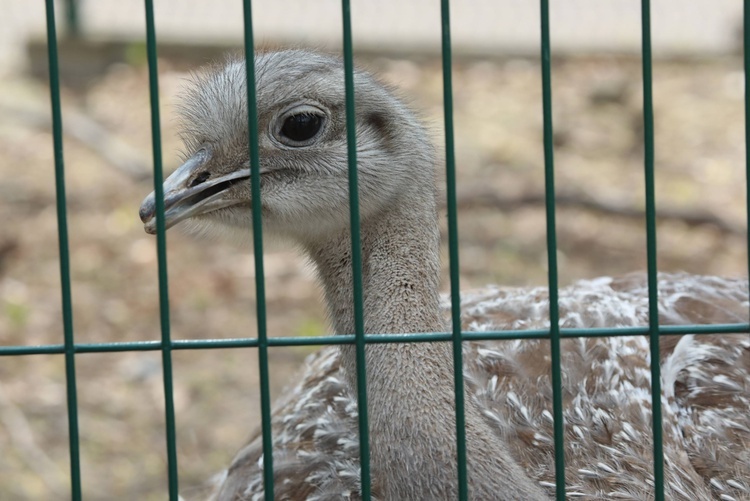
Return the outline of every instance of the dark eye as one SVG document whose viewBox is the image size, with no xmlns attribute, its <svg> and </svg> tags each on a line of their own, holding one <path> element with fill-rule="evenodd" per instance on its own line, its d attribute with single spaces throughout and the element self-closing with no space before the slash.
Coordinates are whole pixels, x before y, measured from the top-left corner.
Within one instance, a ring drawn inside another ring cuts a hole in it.
<svg viewBox="0 0 750 501">
<path fill-rule="evenodd" d="M 314 138 L 321 128 L 323 120 L 321 116 L 313 113 L 300 113 L 289 116 L 285 119 L 280 132 L 281 136 L 294 142 L 302 143 Z"/>
</svg>

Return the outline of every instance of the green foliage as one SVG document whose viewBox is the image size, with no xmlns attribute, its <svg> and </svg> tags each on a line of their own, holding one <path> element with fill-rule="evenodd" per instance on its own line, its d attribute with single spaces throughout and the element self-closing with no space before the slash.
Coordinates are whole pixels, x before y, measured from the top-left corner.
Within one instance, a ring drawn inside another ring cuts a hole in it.
<svg viewBox="0 0 750 501">
<path fill-rule="evenodd" d="M 6 301 L 3 306 L 4 316 L 8 319 L 9 323 L 13 328 L 19 329 L 26 326 L 30 315 L 30 309 L 26 304 L 19 302 Z"/>
<path fill-rule="evenodd" d="M 301 337 L 316 337 L 321 336 L 327 333 L 327 326 L 317 318 L 307 318 L 298 325 L 295 335 Z"/>
<path fill-rule="evenodd" d="M 134 66 L 145 66 L 147 63 L 147 47 L 145 42 L 139 41 L 130 42 L 125 49 L 124 58 L 127 65 Z"/>
</svg>

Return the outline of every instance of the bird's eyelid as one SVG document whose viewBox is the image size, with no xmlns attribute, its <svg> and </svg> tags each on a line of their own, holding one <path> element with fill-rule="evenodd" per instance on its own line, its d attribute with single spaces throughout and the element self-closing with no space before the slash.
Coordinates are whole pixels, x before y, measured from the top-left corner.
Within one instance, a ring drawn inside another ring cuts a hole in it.
<svg viewBox="0 0 750 501">
<path fill-rule="evenodd" d="M 314 114 L 323 117 L 327 117 L 329 114 L 328 108 L 317 102 L 313 101 L 297 101 L 281 108 L 279 113 L 276 114 L 275 121 L 280 122 L 284 119 L 292 115 L 301 114 Z"/>
</svg>

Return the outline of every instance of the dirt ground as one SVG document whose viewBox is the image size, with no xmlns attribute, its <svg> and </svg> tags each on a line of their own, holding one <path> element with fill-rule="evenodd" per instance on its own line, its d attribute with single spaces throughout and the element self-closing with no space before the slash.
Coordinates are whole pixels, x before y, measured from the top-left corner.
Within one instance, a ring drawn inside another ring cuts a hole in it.
<svg viewBox="0 0 750 501">
<path fill-rule="evenodd" d="M 150 169 L 151 140 L 146 67 L 117 65 L 83 92 L 63 88 L 66 168 L 75 336 L 80 343 L 151 340 L 160 338 L 155 239 L 143 232 L 137 213 L 142 198 L 153 189 L 151 179 L 137 174 Z M 543 161 L 540 69 L 536 60 L 457 61 L 454 74 L 455 124 L 460 202 L 461 288 L 481 287 L 486 284 L 537 285 L 546 283 L 544 207 L 518 199 L 543 192 Z M 709 224 L 695 224 L 685 217 L 659 221 L 659 269 L 734 276 L 747 274 L 745 223 L 745 162 L 742 64 L 738 57 L 710 61 L 656 62 L 654 72 L 658 208 L 679 216 L 708 216 Z M 602 58 L 558 60 L 553 69 L 557 189 L 574 201 L 593 201 L 593 208 L 574 204 L 558 209 L 560 284 L 583 278 L 645 269 L 646 261 L 643 219 L 601 212 L 597 207 L 611 204 L 629 212 L 642 209 L 644 193 L 640 61 Z M 62 333 L 52 148 L 47 87 L 20 75 L 0 81 L 0 341 L 2 345 L 61 344 Z M 77 355 L 77 368 L 83 489 L 86 500 L 166 498 L 166 463 L 161 362 L 158 351 Z M 259 424 L 257 353 L 252 349 L 174 352 L 174 362 L 180 490 L 185 499 L 201 499 L 211 476 L 226 466 L 251 430 Z M 0 497 L 7 501 L 69 498 L 67 420 L 64 368 L 62 356 L 0 357 Z M 254 267 L 250 246 L 192 239 L 172 230 L 168 235 L 170 306 L 173 339 L 195 339 L 255 336 Z M 315 336 L 328 332 L 324 310 L 310 270 L 295 251 L 270 243 L 265 258 L 270 336 Z M 397 87 L 423 116 L 439 146 L 442 140 L 442 83 L 439 60 L 372 59 L 360 62 Z M 163 150 L 167 173 L 179 164 L 174 103 L 186 73 L 162 60 L 160 70 Z M 275 396 L 288 383 L 310 348 L 271 349 L 272 392 Z M 490 191 L 505 203 L 484 196 Z"/>
</svg>

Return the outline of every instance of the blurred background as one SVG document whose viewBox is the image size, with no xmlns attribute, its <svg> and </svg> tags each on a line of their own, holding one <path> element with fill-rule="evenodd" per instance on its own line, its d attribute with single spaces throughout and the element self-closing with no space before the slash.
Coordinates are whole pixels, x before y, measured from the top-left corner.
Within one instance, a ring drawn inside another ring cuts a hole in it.
<svg viewBox="0 0 750 501">
<path fill-rule="evenodd" d="M 75 335 L 81 343 L 159 339 L 155 238 L 144 233 L 137 214 L 141 199 L 153 189 L 143 2 L 114 0 L 57 2 Z M 539 12 L 537 2 L 479 0 L 453 3 L 454 96 L 458 178 L 461 288 L 466 289 L 490 284 L 541 285 L 546 283 L 541 84 L 539 61 Z M 659 262 L 660 270 L 739 276 L 747 275 L 741 2 L 737 0 L 652 0 Z M 639 1 L 560 0 L 551 2 L 555 157 L 558 194 L 558 236 L 561 285 L 585 278 L 646 269 L 643 199 L 643 148 Z M 0 25 L 0 345 L 61 344 L 61 312 L 44 3 L 12 0 L 4 2 Z M 159 352 L 79 354 L 77 363 L 83 487 L 86 499 L 165 499 L 167 490 L 161 363 Z M 211 476 L 226 466 L 259 420 L 257 353 L 252 349 L 174 352 L 180 493 L 188 500 L 205 498 Z M 0 359 L 0 497 L 4 500 L 69 499 L 67 419 L 63 357 L 36 355 Z M 395 86 L 420 114 L 442 152 L 443 120 L 439 1 L 353 0 L 352 11 L 356 62 Z M 176 229 L 167 234 L 173 339 L 255 337 L 254 268 L 251 246 L 189 238 Z M 241 0 L 155 0 L 165 173 L 179 164 L 174 103 L 189 73 L 243 44 Z M 310 269 L 294 251 L 269 242 L 265 257 L 270 336 L 316 336 L 328 332 L 325 312 Z M 338 0 L 254 1 L 256 47 L 303 46 L 341 52 L 341 14 Z M 278 395 L 313 348 L 271 349 L 272 393 Z"/>
</svg>

